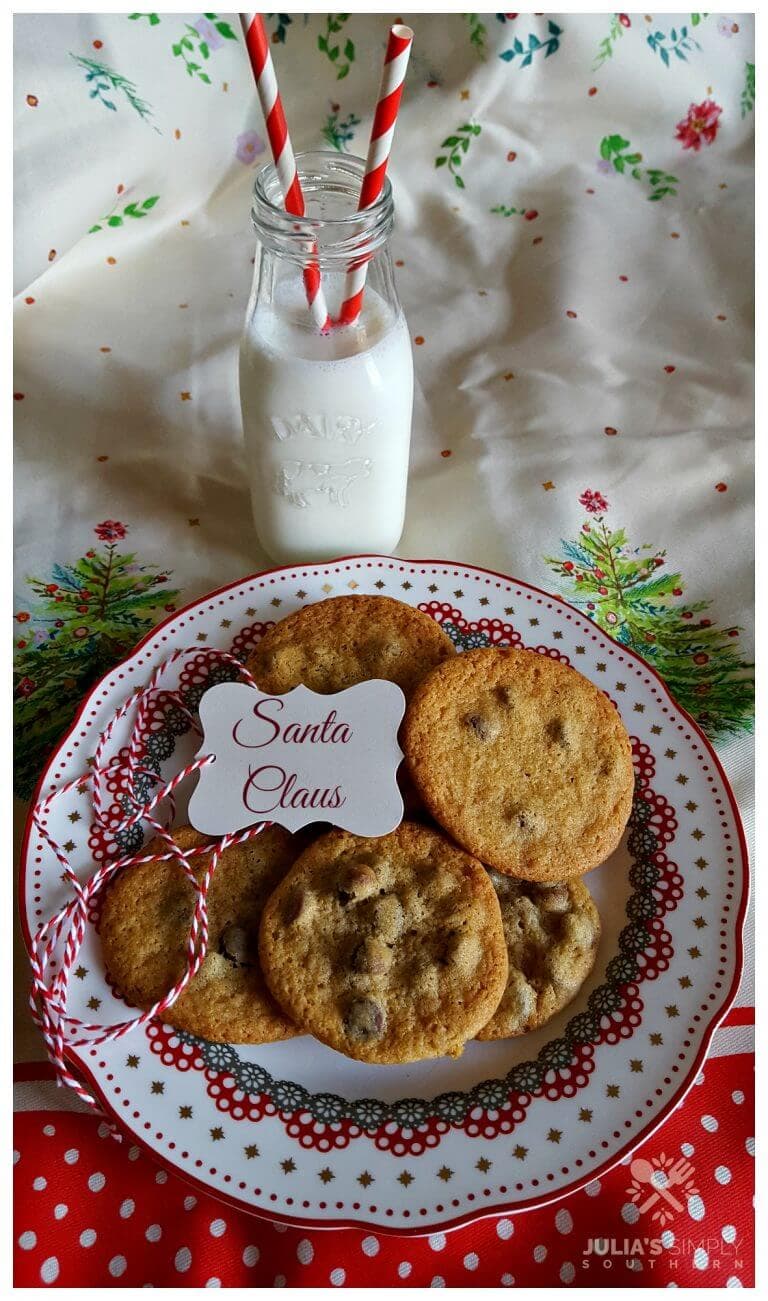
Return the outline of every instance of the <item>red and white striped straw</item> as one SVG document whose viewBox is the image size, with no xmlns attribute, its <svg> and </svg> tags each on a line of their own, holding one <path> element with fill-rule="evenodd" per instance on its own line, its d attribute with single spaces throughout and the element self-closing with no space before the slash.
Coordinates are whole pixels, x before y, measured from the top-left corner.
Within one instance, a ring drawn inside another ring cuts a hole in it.
<svg viewBox="0 0 768 1301">
<path fill-rule="evenodd" d="M 301 217 L 305 215 L 305 204 L 278 86 L 266 31 L 260 14 L 240 14 L 241 22 L 273 157 L 283 195 L 284 206 L 288 212 Z M 320 269 L 315 257 L 302 272 L 308 303 L 313 319 L 321 330 L 327 330 L 331 324 L 321 284 Z M 309 256 L 316 251 L 313 244 Z"/>
<path fill-rule="evenodd" d="M 378 199 L 383 189 L 405 77 L 413 39 L 413 30 L 406 26 L 397 23 L 390 30 L 382 76 L 372 128 L 363 181 L 358 204 L 358 211 L 367 208 Z M 361 309 L 367 272 L 367 258 L 351 266 L 346 277 L 344 295 L 337 324 L 344 325 L 353 323 Z"/>
</svg>

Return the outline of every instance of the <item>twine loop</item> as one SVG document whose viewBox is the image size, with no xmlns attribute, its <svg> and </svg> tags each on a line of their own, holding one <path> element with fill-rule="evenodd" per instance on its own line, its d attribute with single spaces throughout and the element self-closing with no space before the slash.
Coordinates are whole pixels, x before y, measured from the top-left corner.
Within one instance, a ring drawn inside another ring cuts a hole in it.
<svg viewBox="0 0 768 1301">
<path fill-rule="evenodd" d="M 50 792 L 31 809 L 30 820 L 63 869 L 61 878 L 72 888 L 73 896 L 32 935 L 30 946 L 32 977 L 29 1002 L 32 1016 L 41 1031 L 59 1084 L 70 1086 L 84 1102 L 101 1113 L 98 1102 L 67 1065 L 68 1050 L 116 1041 L 159 1016 L 173 1005 L 203 965 L 209 946 L 208 893 L 223 852 L 232 846 L 242 844 L 261 833 L 270 823 L 264 822 L 184 851 L 175 843 L 171 831 L 176 815 L 175 790 L 189 777 L 214 761 L 214 755 L 199 755 L 165 782 L 142 762 L 146 719 L 168 669 L 188 654 L 234 668 L 251 687 L 257 685 L 245 665 L 229 652 L 192 647 L 177 650 L 154 668 L 147 684 L 136 688 L 115 711 L 100 736 L 92 764 L 85 773 Z M 70 980 L 85 937 L 89 913 L 117 874 L 148 863 L 174 861 L 184 873 L 196 897 L 185 949 L 186 966 L 182 976 L 164 996 L 137 1016 L 109 1025 L 81 1020 L 67 1012 Z M 94 825 L 113 837 L 142 823 L 160 840 L 166 851 L 117 857 L 101 865 L 85 883 L 78 878 L 63 847 L 53 838 L 46 824 L 53 803 L 76 788 L 90 787 Z M 126 794 L 126 816 L 118 825 L 110 820 L 102 784 L 106 777 L 122 777 Z M 105 758 L 106 749 L 118 723 L 134 714 L 126 757 Z M 166 698 L 187 717 L 192 728 L 202 737 L 199 718 L 177 691 L 162 691 Z M 141 803 L 133 793 L 138 776 L 156 783 L 152 795 Z M 211 859 L 199 880 L 195 871 L 194 860 L 205 854 Z M 63 938 L 64 945 L 60 963 L 55 958 Z"/>
</svg>

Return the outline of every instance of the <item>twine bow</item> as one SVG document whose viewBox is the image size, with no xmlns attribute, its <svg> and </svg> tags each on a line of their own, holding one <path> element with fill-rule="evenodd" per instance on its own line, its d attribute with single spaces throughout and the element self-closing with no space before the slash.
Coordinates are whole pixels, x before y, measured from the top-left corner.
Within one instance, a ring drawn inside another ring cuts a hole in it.
<svg viewBox="0 0 768 1301">
<path fill-rule="evenodd" d="M 172 1006 L 200 969 L 208 951 L 208 891 L 224 850 L 248 841 L 271 824 L 264 822 L 221 838 L 217 842 L 182 851 L 171 834 L 176 811 L 174 792 L 183 781 L 215 760 L 213 755 L 200 755 L 164 783 L 156 773 L 142 765 L 144 730 L 149 710 L 168 668 L 188 655 L 234 667 L 251 686 L 257 685 L 245 665 L 229 652 L 193 647 L 177 650 L 154 669 L 147 684 L 136 688 L 110 719 L 100 737 L 91 767 L 81 776 L 50 792 L 31 809 L 30 820 L 61 866 L 65 882 L 72 888 L 73 897 L 33 933 L 30 948 L 32 979 L 29 1001 L 32 1017 L 41 1030 L 59 1084 L 70 1086 L 85 1103 L 101 1112 L 98 1102 L 67 1066 L 67 1050 L 116 1041 L 159 1016 Z M 89 912 L 117 874 L 147 863 L 176 861 L 195 892 L 195 906 L 185 948 L 186 964 L 183 975 L 163 997 L 137 1016 L 109 1025 L 85 1021 L 67 1013 L 70 979 L 86 934 Z M 65 852 L 49 832 L 46 823 L 55 800 L 84 785 L 90 785 L 95 823 L 112 836 L 144 822 L 166 846 L 166 852 L 119 857 L 100 866 L 84 884 L 78 879 Z M 110 821 L 102 786 L 105 775 L 117 776 L 124 772 L 129 812 L 119 824 Z M 119 758 L 105 761 L 105 751 L 118 723 L 136 710 L 123 768 Z M 133 794 L 136 776 L 145 776 L 157 784 L 150 798 L 142 804 Z M 199 720 L 176 691 L 164 694 L 187 717 L 192 727 L 202 736 Z M 192 864 L 200 854 L 211 858 L 199 881 Z M 55 956 L 64 936 L 64 949 L 59 965 Z M 166 802 L 162 820 L 153 812 Z M 113 1136 L 121 1137 L 112 1126 Z"/>
</svg>

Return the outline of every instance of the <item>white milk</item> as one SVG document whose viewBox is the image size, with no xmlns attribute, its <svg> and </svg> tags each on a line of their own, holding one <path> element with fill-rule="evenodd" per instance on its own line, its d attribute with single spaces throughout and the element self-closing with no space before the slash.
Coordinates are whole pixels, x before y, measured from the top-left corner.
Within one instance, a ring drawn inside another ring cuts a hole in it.
<svg viewBox="0 0 768 1301">
<path fill-rule="evenodd" d="M 261 544 L 277 562 L 315 561 L 351 553 L 393 551 L 400 538 L 404 520 L 413 394 L 413 363 L 409 336 L 402 312 L 396 315 L 370 287 L 366 289 L 363 314 L 357 324 L 322 335 L 307 328 L 307 310 L 300 284 L 282 282 L 275 304 L 258 303 L 247 321 L 240 352 L 240 394 L 254 518 Z"/>
</svg>

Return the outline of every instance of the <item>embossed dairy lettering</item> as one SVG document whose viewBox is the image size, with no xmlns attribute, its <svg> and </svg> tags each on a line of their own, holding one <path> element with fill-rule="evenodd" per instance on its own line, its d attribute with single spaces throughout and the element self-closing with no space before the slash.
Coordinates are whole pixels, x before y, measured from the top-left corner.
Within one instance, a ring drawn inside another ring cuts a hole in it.
<svg viewBox="0 0 768 1301">
<path fill-rule="evenodd" d="M 376 428 L 377 421 L 363 421 L 359 416 L 314 414 L 300 412 L 290 417 L 272 415 L 270 418 L 275 438 L 282 442 L 298 437 L 307 437 L 330 442 L 338 442 L 355 445 L 361 438 L 372 434 Z"/>
</svg>

